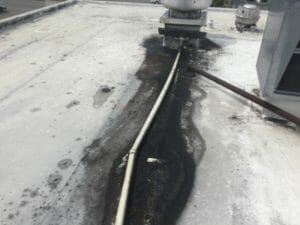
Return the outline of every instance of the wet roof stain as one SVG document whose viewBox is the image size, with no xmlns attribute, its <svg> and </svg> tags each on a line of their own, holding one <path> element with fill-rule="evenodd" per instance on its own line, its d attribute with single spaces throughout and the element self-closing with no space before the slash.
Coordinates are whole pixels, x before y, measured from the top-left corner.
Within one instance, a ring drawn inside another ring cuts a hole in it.
<svg viewBox="0 0 300 225">
<path fill-rule="evenodd" d="M 35 189 L 37 190 L 33 190 L 31 191 L 29 196 L 32 198 L 34 198 L 39 195 L 39 189 Z"/>
<path fill-rule="evenodd" d="M 52 189 L 56 189 L 58 185 L 59 185 L 63 178 L 62 175 L 58 174 L 50 174 L 48 177 L 47 182 L 48 186 Z"/>
<path fill-rule="evenodd" d="M 33 112 L 37 112 L 41 110 L 41 108 L 33 108 L 29 111 Z"/>
<path fill-rule="evenodd" d="M 8 219 L 10 220 L 14 218 L 15 215 L 11 213 L 10 213 L 7 218 Z"/>
<path fill-rule="evenodd" d="M 57 164 L 59 168 L 64 170 L 65 169 L 69 168 L 73 163 L 72 159 L 66 158 L 68 159 L 64 159 L 58 162 L 58 164 Z"/>
<path fill-rule="evenodd" d="M 74 100 L 72 101 L 66 105 L 66 108 L 69 109 L 75 106 L 78 106 L 80 103 L 80 101 L 76 100 Z"/>
<path fill-rule="evenodd" d="M 105 87 L 101 89 L 101 92 L 104 93 L 108 93 L 112 90 L 110 88 L 106 87 Z"/>
<path fill-rule="evenodd" d="M 102 106 L 104 102 L 108 101 L 107 100 L 112 94 L 115 88 L 115 87 L 104 86 L 100 86 L 96 93 L 95 94 L 93 98 L 93 106 L 94 108 L 98 108 Z"/>
<path fill-rule="evenodd" d="M 244 118 L 241 116 L 237 115 L 233 115 L 229 117 L 229 120 L 233 122 L 234 125 L 240 125 L 244 123 L 245 123 Z"/>
<path fill-rule="evenodd" d="M 25 207 L 29 202 L 25 200 L 22 200 L 20 204 L 19 205 L 20 208 Z"/>
</svg>

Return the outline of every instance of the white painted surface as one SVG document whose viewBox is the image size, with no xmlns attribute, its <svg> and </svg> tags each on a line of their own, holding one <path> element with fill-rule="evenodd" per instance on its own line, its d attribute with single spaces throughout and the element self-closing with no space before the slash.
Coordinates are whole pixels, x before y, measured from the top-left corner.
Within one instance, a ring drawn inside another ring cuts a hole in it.
<svg viewBox="0 0 300 225">
<path fill-rule="evenodd" d="M 133 76 L 144 57 L 144 50 L 140 45 L 145 37 L 157 33 L 158 19 L 165 10 L 157 6 L 139 6 L 127 4 L 81 4 L 0 34 L 0 203 L 0 224 L 40 224 L 48 212 L 38 207 L 48 207 L 56 198 L 82 156 L 82 150 L 104 129 L 104 125 L 114 108 L 123 108 L 117 103 L 124 93 L 133 88 L 130 93 L 134 93 L 140 82 Z M 252 225 L 299 224 L 300 178 L 299 129 L 295 130 L 266 122 L 261 118 L 260 109 L 202 78 L 197 85 L 207 92 L 207 97 L 196 105 L 194 121 L 206 143 L 206 150 L 202 162 L 198 165 L 194 189 L 187 207 L 177 224 L 202 225 Z M 204 29 L 210 34 L 210 38 L 223 46 L 222 55 L 210 54 L 211 63 L 209 71 L 249 91 L 258 87 L 255 66 L 265 18 L 265 14 L 259 23 L 260 32 L 256 34 L 240 34 L 234 30 L 234 14 L 230 11 L 210 11 L 207 18 L 213 21 L 214 28 Z M 93 106 L 93 97 L 102 86 L 115 87 L 114 91 L 102 105 Z M 56 190 L 51 191 L 47 184 L 48 175 L 58 173 L 64 177 Z M 71 158 L 74 164 L 68 169 L 62 170 L 57 167 L 57 163 L 63 158 Z M 66 105 L 77 99 L 80 104 L 68 109 Z M 29 201 L 26 205 L 20 208 L 21 201 Z M 7 219 L 11 213 L 13 218 Z"/>
<path fill-rule="evenodd" d="M 300 136 L 299 128 L 287 128 L 262 119 L 262 109 L 225 89 L 201 77 L 198 82 L 198 86 L 208 94 L 201 102 L 197 102 L 193 119 L 206 144 L 206 151 L 202 160 L 197 167 L 195 185 L 187 206 L 178 223 L 178 224 L 201 225 L 279 225 L 287 224 L 292 225 L 300 224 Z M 240 34 L 230 29 L 226 29 L 231 22 L 228 16 L 214 24 L 216 28 L 210 32 L 211 39 L 223 47 L 222 52 L 212 52 L 207 55 L 210 60 L 209 72 L 250 92 L 259 87 L 255 68 L 261 40 L 262 34 Z M 223 16 L 215 14 L 218 19 Z M 221 27 L 226 27 L 223 31 Z M 209 15 L 214 18 L 213 14 Z"/>
<path fill-rule="evenodd" d="M 142 45 L 143 39 L 157 33 L 157 18 L 147 15 L 144 11 L 151 12 L 152 8 L 120 6 L 105 4 L 79 4 L 34 21 L 0 33 L 0 170 L 0 224 L 40 224 L 48 211 L 39 208 L 51 206 L 83 156 L 83 151 L 102 130 L 110 115 L 115 108 L 123 109 L 118 103 L 124 92 L 134 94 L 140 83 L 134 75 L 144 59 L 145 50 Z M 111 94 L 103 104 L 94 104 L 94 97 L 103 86 L 114 87 Z M 47 183 L 49 174 L 61 174 L 63 179 L 56 189 L 51 190 Z M 72 166 L 66 170 L 58 169 L 57 162 L 68 157 L 73 160 Z M 66 106 L 74 101 L 79 101 L 72 108 Z"/>
</svg>

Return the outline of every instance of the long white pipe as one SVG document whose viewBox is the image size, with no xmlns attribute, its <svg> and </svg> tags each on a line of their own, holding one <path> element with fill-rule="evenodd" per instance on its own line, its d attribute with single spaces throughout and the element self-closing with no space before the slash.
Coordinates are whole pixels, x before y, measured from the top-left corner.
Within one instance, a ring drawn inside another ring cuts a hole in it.
<svg viewBox="0 0 300 225">
<path fill-rule="evenodd" d="M 163 101 L 165 97 L 176 72 L 177 65 L 179 61 L 181 54 L 181 48 L 177 54 L 176 58 L 170 73 L 168 76 L 167 80 L 160 93 L 144 124 L 137 137 L 129 152 L 127 165 L 121 193 L 119 202 L 116 216 L 115 225 L 123 225 L 126 213 L 127 203 L 129 192 L 131 180 L 134 168 L 136 155 L 137 155 L 137 151 L 153 120 Z"/>
</svg>

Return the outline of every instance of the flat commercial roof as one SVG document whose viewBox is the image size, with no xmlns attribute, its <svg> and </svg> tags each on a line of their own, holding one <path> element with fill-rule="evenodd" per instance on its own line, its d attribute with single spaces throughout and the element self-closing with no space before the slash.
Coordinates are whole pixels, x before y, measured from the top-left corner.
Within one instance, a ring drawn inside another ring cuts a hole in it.
<svg viewBox="0 0 300 225">
<path fill-rule="evenodd" d="M 88 1 L 79 3 L 51 14 L 2 30 L 0 34 L 0 161 L 0 222 L 7 225 L 18 224 L 95 224 L 103 219 L 103 209 L 111 202 L 104 202 L 104 196 L 113 162 L 122 165 L 122 159 L 118 158 L 120 151 L 129 145 L 146 115 L 145 110 L 155 99 L 160 86 L 150 79 L 135 76 L 142 67 L 145 59 L 152 47 L 145 48 L 145 41 L 156 35 L 160 16 L 166 11 L 161 6 L 129 3 L 97 2 Z M 262 109 L 197 75 L 191 88 L 191 101 L 194 105 L 193 124 L 201 136 L 195 146 L 205 146 L 204 155 L 197 163 L 194 187 L 186 207 L 177 224 L 212 225 L 299 224 L 300 218 L 299 202 L 300 198 L 300 143 L 299 128 L 291 125 L 285 126 L 264 120 Z M 208 10 L 209 27 L 205 28 L 209 39 L 222 47 L 218 50 L 202 51 L 201 56 L 193 62 L 205 66 L 208 71 L 250 92 L 257 92 L 258 82 L 255 67 L 267 14 L 263 12 L 256 33 L 239 33 L 234 28 L 234 14 L 232 10 Z M 129 104 L 134 104 L 135 110 L 127 118 L 125 114 Z M 160 57 L 168 57 L 164 52 Z M 160 73 L 153 68 L 153 73 Z"/>
</svg>

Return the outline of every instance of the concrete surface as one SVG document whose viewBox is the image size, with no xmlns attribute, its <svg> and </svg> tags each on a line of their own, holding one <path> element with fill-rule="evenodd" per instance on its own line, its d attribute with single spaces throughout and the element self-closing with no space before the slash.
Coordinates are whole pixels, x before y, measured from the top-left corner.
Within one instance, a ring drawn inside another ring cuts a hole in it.
<svg viewBox="0 0 300 225">
<path fill-rule="evenodd" d="M 105 202 L 103 197 L 111 165 L 119 151 L 129 144 L 145 114 L 144 109 L 150 106 L 157 90 L 155 82 L 143 87 L 144 82 L 134 76 L 143 62 L 146 52 L 143 41 L 157 32 L 159 18 L 165 10 L 159 6 L 110 3 L 81 3 L 51 15 L 0 33 L 0 181 L 0 224 L 29 224 L 103 224 L 103 205 L 109 206 L 112 202 Z M 265 121 L 259 108 L 216 85 L 197 76 L 191 90 L 194 107 L 193 120 L 205 143 L 206 150 L 202 159 L 197 161 L 196 176 L 193 190 L 186 207 L 177 224 L 206 225 L 254 225 L 298 225 L 300 221 L 300 182 L 299 150 L 300 143 L 299 128 L 291 125 L 283 125 Z M 257 92 L 258 84 L 255 66 L 266 17 L 264 12 L 258 26 L 258 32 L 241 34 L 234 29 L 234 16 L 232 11 L 214 10 L 208 12 L 208 20 L 213 20 L 214 28 L 206 28 L 209 38 L 221 46 L 222 50 L 204 51 L 201 58 L 194 59 L 194 63 L 204 67 L 209 71 L 249 91 Z M 124 116 L 128 103 L 135 94 L 141 96 L 135 103 L 136 110 L 131 117 Z M 116 164 L 122 166 L 122 159 L 117 159 Z M 81 189 L 85 185 L 91 185 L 91 189 Z M 140 86 L 145 91 L 138 92 Z M 97 168 L 90 171 L 97 163 Z"/>
<path fill-rule="evenodd" d="M 198 165 L 196 178 L 193 191 L 178 224 L 203 225 L 281 225 L 286 224 L 295 225 L 300 223 L 300 210 L 299 206 L 300 198 L 300 168 L 299 164 L 300 156 L 299 148 L 300 144 L 299 127 L 268 122 L 263 119 L 262 109 L 225 89 L 205 79 L 200 77 L 195 80 L 196 84 L 193 89 L 194 98 L 199 97 L 199 89 L 204 97 L 201 102 L 196 102 L 193 119 L 200 133 L 205 141 L 206 151 L 202 160 Z M 207 29 L 210 39 L 222 47 L 221 51 L 208 51 L 203 59 L 194 63 L 207 66 L 206 70 L 252 93 L 257 93 L 258 85 L 257 73 L 255 68 L 262 37 L 262 32 L 241 34 L 231 29 L 228 25 L 233 23 L 233 19 L 226 13 L 209 13 L 210 18 L 215 21 L 215 29 Z M 259 30 L 263 29 L 265 17 L 259 23 Z"/>
<path fill-rule="evenodd" d="M 0 157 L 3 161 L 0 166 L 0 177 L 1 181 L 0 194 L 1 224 L 43 224 L 48 224 L 46 216 L 53 207 L 61 194 L 69 193 L 69 188 L 75 190 L 79 184 L 75 182 L 68 185 L 69 179 L 80 180 L 84 171 L 82 160 L 89 146 L 104 133 L 104 123 L 108 127 L 123 110 L 130 99 L 138 89 L 141 82 L 134 75 L 144 60 L 145 50 L 142 44 L 144 39 L 157 32 L 157 19 L 160 12 L 150 7 L 122 6 L 103 4 L 79 4 L 51 15 L 0 33 L 0 39 L 0 118 L 0 140 L 1 146 Z M 57 164 L 63 159 L 71 159 L 72 163 L 67 169 L 60 169 Z M 80 208 L 80 215 L 84 214 L 84 202 L 77 201 L 76 206 Z M 79 215 L 73 223 L 81 224 L 84 219 Z M 155 89 L 151 87 L 147 94 L 149 98 Z M 111 90 L 107 93 L 102 91 L 106 86 Z M 110 168 L 105 168 L 108 173 Z M 65 221 L 66 225 L 71 221 Z"/>
</svg>

